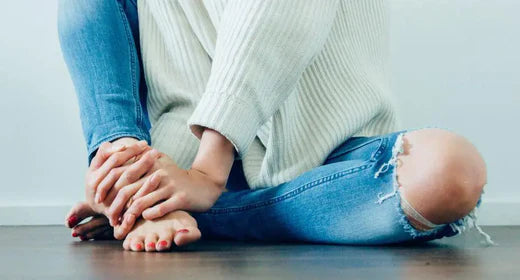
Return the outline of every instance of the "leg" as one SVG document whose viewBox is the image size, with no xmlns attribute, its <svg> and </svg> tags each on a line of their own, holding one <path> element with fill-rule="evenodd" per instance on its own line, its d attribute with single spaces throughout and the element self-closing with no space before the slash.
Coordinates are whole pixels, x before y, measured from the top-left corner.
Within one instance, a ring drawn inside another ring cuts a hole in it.
<svg viewBox="0 0 520 280">
<path fill-rule="evenodd" d="M 82 124 L 88 148 L 90 161 L 101 142 L 111 141 L 124 136 L 150 141 L 149 130 L 149 123 L 145 104 L 146 88 L 140 65 L 138 38 L 137 8 L 134 1 L 126 0 L 59 0 L 58 32 L 63 54 L 78 96 Z"/>
<path fill-rule="evenodd" d="M 419 213 L 427 220 L 435 224 L 444 224 L 453 222 L 467 215 L 476 206 L 487 180 L 485 162 L 475 147 L 463 137 L 452 132 L 440 129 L 423 129 L 409 132 L 403 135 L 403 153 L 398 154 L 397 177 L 401 196 Z M 410 213 L 406 213 L 416 228 L 430 229 L 430 227 L 414 219 Z"/>
<path fill-rule="evenodd" d="M 123 136 L 128 136 L 149 140 L 149 124 L 146 108 L 146 86 L 142 69 L 139 44 L 137 9 L 135 0 L 59 0 L 59 8 L 58 29 L 62 50 L 78 95 L 82 123 L 88 146 L 90 160 L 101 142 L 114 140 Z M 79 227 L 75 227 L 83 219 L 97 215 L 86 203 L 79 203 L 72 209 L 67 217 L 67 226 L 74 227 L 73 234 L 83 239 L 108 237 L 92 234 L 102 226 L 109 226 L 104 217 L 98 217 Z"/>
<path fill-rule="evenodd" d="M 411 223 L 410 215 L 405 214 L 401 208 L 401 201 L 394 183 L 396 173 L 387 171 L 394 171 L 393 165 L 387 163 L 395 157 L 393 146 L 405 131 L 401 131 L 375 137 L 361 137 L 351 138 L 329 156 L 324 165 L 311 170 L 289 182 L 273 188 L 227 192 L 222 195 L 213 208 L 205 213 L 193 213 L 205 238 L 223 238 L 243 240 L 288 241 L 299 241 L 350 244 L 380 244 L 401 242 L 415 240 L 429 240 L 458 233 L 450 222 L 462 223 L 461 218 L 474 208 L 480 194 L 477 186 L 474 191 L 463 192 L 469 196 L 453 198 L 453 208 L 449 208 L 439 216 L 424 214 L 429 218 L 444 225 L 424 232 Z M 414 206 L 417 202 L 414 197 L 416 191 L 412 188 L 406 193 L 404 185 L 402 191 Z M 432 205 L 428 204 L 430 211 L 443 211 L 438 201 L 433 201 Z M 430 174 L 435 170 L 432 165 L 424 165 L 423 173 Z M 470 167 L 466 166 L 461 170 L 474 170 Z M 467 178 L 459 174 L 461 179 L 463 183 Z M 400 178 L 409 177 L 403 173 Z M 461 203 L 464 207 L 456 208 Z M 414 137 L 412 133 L 412 141 L 416 142 Z M 426 209 L 419 207 L 419 211 Z M 471 149 L 464 151 L 470 153 Z M 390 195 L 381 196 L 386 193 Z"/>
</svg>

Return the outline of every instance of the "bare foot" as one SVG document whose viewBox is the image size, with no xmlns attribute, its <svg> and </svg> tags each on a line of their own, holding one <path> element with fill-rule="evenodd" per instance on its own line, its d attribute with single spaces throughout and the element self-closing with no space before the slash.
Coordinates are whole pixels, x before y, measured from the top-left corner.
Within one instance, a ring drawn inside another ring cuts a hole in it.
<svg viewBox="0 0 520 280">
<path fill-rule="evenodd" d="M 72 208 L 66 217 L 66 221 L 65 223 L 67 227 L 72 228 L 72 237 L 79 237 L 83 241 L 91 239 L 101 240 L 114 239 L 113 234 L 113 229 L 110 225 L 106 217 L 97 213 L 85 202 L 80 202 Z M 79 223 L 88 218 L 92 216 L 92 219 L 85 223 L 81 224 Z"/>
<path fill-rule="evenodd" d="M 126 237 L 123 246 L 125 250 L 140 251 L 165 251 L 170 249 L 173 243 L 178 246 L 182 246 L 196 241 L 201 238 L 201 233 L 198 228 L 196 220 L 186 212 L 178 210 L 170 213 L 162 217 L 150 221 L 140 218 L 136 223 L 134 227 Z"/>
</svg>

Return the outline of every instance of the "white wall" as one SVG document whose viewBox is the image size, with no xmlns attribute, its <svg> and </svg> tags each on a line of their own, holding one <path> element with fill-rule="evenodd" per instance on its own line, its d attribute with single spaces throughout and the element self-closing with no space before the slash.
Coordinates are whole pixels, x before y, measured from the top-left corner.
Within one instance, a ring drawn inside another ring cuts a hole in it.
<svg viewBox="0 0 520 280">
<path fill-rule="evenodd" d="M 458 0 L 393 0 L 392 5 L 392 39 L 393 85 L 406 127 L 416 127 L 432 125 L 450 128 L 470 138 L 486 158 L 489 170 L 487 191 L 481 214 L 481 222 L 485 224 L 520 224 L 520 190 L 515 178 L 520 157 L 517 142 L 520 137 L 516 120 L 520 120 L 520 54 L 519 18 L 520 1 Z M 86 167 L 86 156 L 74 91 L 60 53 L 56 31 L 56 1 L 19 0 L 15 1 L 3 0 L 0 12 L 0 109 L 1 129 L 0 146 L 3 150 L 0 162 L 0 224 L 38 224 L 61 223 L 66 212 L 73 203 L 83 198 L 83 178 Z"/>
</svg>

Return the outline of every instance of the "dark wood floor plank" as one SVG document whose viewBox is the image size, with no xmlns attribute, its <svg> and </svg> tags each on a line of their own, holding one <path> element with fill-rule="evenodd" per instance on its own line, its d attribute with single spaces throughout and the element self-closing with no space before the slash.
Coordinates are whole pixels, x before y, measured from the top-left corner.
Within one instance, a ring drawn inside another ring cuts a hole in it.
<svg viewBox="0 0 520 280">
<path fill-rule="evenodd" d="M 248 243 L 207 241 L 196 243 L 182 250 L 178 249 L 168 253 L 139 253 L 122 251 L 121 242 L 113 241 L 79 242 L 70 237 L 70 231 L 63 227 L 50 226 L 42 227 L 0 227 L 0 279 L 185 279 L 375 279 L 520 279 L 520 227 L 484 227 L 499 245 L 490 247 L 479 244 L 479 237 L 474 231 L 459 237 L 449 238 L 416 246 L 361 247 L 303 244 L 254 244 Z"/>
</svg>

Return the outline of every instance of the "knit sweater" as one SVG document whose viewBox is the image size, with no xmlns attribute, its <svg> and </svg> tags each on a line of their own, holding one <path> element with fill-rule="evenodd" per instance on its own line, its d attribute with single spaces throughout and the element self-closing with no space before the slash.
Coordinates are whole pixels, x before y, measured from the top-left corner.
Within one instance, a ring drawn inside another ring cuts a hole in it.
<svg viewBox="0 0 520 280">
<path fill-rule="evenodd" d="M 384 0 L 346 0 L 342 1 L 286 0 L 195 1 L 191 0 L 139 0 L 139 10 L 141 43 L 145 75 L 149 90 L 148 106 L 152 127 L 151 133 L 153 145 L 174 159 L 180 167 L 189 168 L 197 152 L 202 127 L 207 127 L 218 131 L 234 145 L 242 162 L 245 176 L 250 188 L 273 187 L 293 179 L 304 172 L 321 165 L 335 148 L 352 136 L 371 136 L 389 133 L 400 128 L 389 87 L 387 15 Z"/>
</svg>

